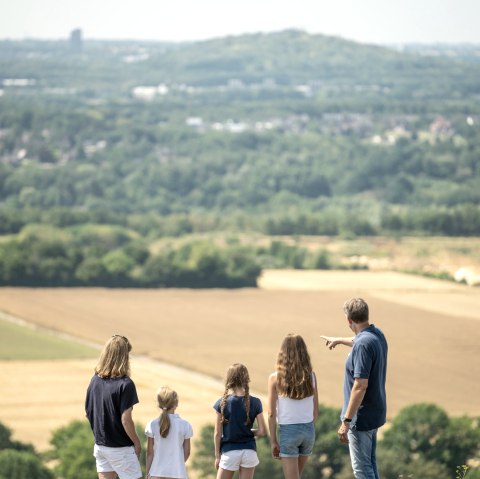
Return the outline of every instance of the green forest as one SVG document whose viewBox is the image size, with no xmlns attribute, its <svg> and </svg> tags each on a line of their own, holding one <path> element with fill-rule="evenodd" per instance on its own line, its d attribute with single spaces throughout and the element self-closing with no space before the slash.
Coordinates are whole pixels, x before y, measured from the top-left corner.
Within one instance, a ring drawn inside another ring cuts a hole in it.
<svg viewBox="0 0 480 479">
<path fill-rule="evenodd" d="M 430 56 L 414 49 L 401 52 L 381 47 L 359 44 L 338 38 L 291 30 L 268 34 L 253 34 L 192 43 L 84 41 L 80 50 L 66 41 L 0 41 L 0 284 L 27 285 L 192 286 L 252 286 L 265 264 L 288 265 L 283 249 L 272 246 L 268 252 L 231 245 L 220 248 L 196 240 L 181 248 L 172 246 L 154 254 L 149 245 L 157 239 L 209 232 L 257 232 L 273 237 L 281 235 L 371 236 L 392 235 L 480 236 L 480 68 L 475 49 L 460 49 L 455 56 Z M 326 258 L 302 258 L 300 267 L 326 267 Z"/>
</svg>

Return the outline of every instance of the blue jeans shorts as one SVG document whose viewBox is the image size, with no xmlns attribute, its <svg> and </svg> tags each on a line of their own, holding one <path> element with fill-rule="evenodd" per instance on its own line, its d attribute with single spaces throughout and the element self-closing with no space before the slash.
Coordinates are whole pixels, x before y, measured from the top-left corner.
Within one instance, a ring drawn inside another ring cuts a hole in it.
<svg viewBox="0 0 480 479">
<path fill-rule="evenodd" d="M 312 452 L 315 440 L 315 433 L 314 422 L 302 424 L 295 424 L 279 425 L 279 433 L 280 457 L 289 457 L 308 456 L 312 454 Z"/>
</svg>

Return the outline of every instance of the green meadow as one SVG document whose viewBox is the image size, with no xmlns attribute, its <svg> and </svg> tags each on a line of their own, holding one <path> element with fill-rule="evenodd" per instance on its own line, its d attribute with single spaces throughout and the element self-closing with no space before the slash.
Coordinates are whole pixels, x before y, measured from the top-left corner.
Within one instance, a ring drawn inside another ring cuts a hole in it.
<svg viewBox="0 0 480 479">
<path fill-rule="evenodd" d="M 0 360 L 41 360 L 64 359 L 77 359 L 95 357 L 98 355 L 98 351 L 91 347 L 70 341 L 53 335 L 45 331 L 15 324 L 4 320 L 0 320 Z"/>
</svg>

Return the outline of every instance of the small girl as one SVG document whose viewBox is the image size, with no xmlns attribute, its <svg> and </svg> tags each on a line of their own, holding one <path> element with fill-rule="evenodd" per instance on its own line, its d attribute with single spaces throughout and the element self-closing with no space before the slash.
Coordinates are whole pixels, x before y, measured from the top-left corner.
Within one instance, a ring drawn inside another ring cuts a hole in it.
<svg viewBox="0 0 480 479">
<path fill-rule="evenodd" d="M 175 411 L 178 405 L 178 397 L 177 393 L 165 385 L 159 389 L 157 393 L 157 400 L 158 406 L 162 411 L 160 418 L 155 418 L 146 426 L 145 433 L 148 439 L 147 447 L 146 464 L 147 477 L 151 479 L 172 478 L 185 479 L 187 475 L 185 463 L 190 455 L 190 439 L 193 435 L 192 426 L 178 415 Z"/>
<path fill-rule="evenodd" d="M 272 452 L 273 457 L 281 459 L 285 479 L 299 479 L 309 456 L 312 452 L 315 439 L 315 433 L 314 422 L 318 415 L 318 395 L 315 375 L 312 369 L 310 358 L 306 345 L 302 337 L 298 335 L 289 334 L 284 338 L 277 358 L 276 371 L 270 375 L 268 383 L 268 419 Z M 277 421 L 279 425 L 279 442 L 277 438 Z"/>
<path fill-rule="evenodd" d="M 247 368 L 242 364 L 236 363 L 229 367 L 226 378 L 224 395 L 214 404 L 214 408 L 217 412 L 214 437 L 215 451 L 215 467 L 218 471 L 216 479 L 231 479 L 235 471 L 239 471 L 239 479 L 253 479 L 255 468 L 259 463 L 256 448 L 255 438 L 266 435 L 266 430 L 261 400 L 249 394 L 249 384 L 250 380 Z M 258 429 L 251 429 L 255 420 L 257 421 Z"/>
</svg>

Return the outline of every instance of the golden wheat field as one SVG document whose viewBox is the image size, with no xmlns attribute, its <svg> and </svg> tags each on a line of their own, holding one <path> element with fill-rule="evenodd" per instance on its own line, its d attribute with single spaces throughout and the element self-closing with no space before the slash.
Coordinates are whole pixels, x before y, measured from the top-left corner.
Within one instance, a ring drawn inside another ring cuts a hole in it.
<svg viewBox="0 0 480 479">
<path fill-rule="evenodd" d="M 135 348 L 131 374 L 138 387 L 141 404 L 134 409 L 134 418 L 144 423 L 157 414 L 154 402 L 155 389 L 162 384 L 169 384 L 179 392 L 181 403 L 178 412 L 194 424 L 198 433 L 202 424 L 213 421 L 212 403 L 222 392 L 221 377 L 232 362 L 244 362 L 250 370 L 253 390 L 264 393 L 268 374 L 273 370 L 279 345 L 284 335 L 291 332 L 302 334 L 307 341 L 317 375 L 320 401 L 328 406 L 340 406 L 342 401 L 343 364 L 348 351 L 340 347 L 330 352 L 323 344 L 319 335 L 350 335 L 342 310 L 343 301 L 353 296 L 360 296 L 369 301 L 372 321 L 384 331 L 389 342 L 388 388 L 389 416 L 393 417 L 402 407 L 415 402 L 435 402 L 453 415 L 480 415 L 480 386 L 477 380 L 480 346 L 480 290 L 447 282 L 387 272 L 266 271 L 258 289 L 228 290 L 136 290 L 0 288 L 0 310 L 38 325 L 99 344 L 115 332 L 128 336 Z M 60 361 L 2 361 L 0 377 L 7 399 L 2 408 L 0 419 L 13 429 L 17 438 L 32 442 L 42 449 L 46 448 L 51 431 L 73 419 L 82 419 L 84 394 L 94 366 L 95 359 Z"/>
</svg>

